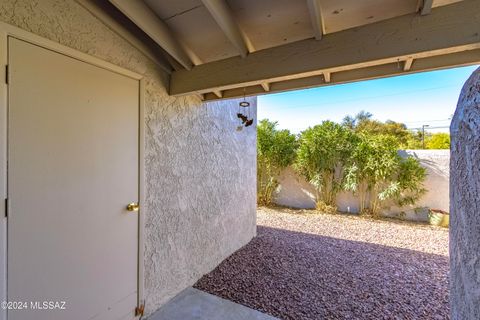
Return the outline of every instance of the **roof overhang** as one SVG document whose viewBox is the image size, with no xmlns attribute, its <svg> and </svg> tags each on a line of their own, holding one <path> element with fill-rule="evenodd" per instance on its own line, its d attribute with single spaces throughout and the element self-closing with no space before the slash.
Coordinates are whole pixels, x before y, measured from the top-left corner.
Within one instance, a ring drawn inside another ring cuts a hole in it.
<svg viewBox="0 0 480 320">
<path fill-rule="evenodd" d="M 411 14 L 323 36 L 321 42 L 314 39 L 304 40 L 251 53 L 245 58 L 235 57 L 196 66 L 190 70 L 178 70 L 172 73 L 170 85 L 170 94 L 176 96 L 191 94 L 204 94 L 206 100 L 220 99 L 213 91 L 221 92 L 221 98 L 237 97 L 244 94 L 253 95 L 362 80 L 480 63 L 480 1 L 468 0 L 434 9 L 430 15 Z"/>
<path fill-rule="evenodd" d="M 150 43 L 158 45 L 163 57 L 156 56 L 165 70 L 171 70 L 169 92 L 172 96 L 199 95 L 205 100 L 215 100 L 329 85 L 480 63 L 480 0 L 364 0 L 360 1 L 342 0 L 225 0 L 76 0 L 85 3 L 110 2 L 113 9 L 119 12 L 147 35 Z"/>
</svg>

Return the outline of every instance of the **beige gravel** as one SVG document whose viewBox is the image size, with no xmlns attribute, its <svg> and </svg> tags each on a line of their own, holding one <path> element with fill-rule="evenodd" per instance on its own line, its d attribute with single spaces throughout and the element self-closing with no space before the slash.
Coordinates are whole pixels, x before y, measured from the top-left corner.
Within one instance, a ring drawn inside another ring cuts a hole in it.
<svg viewBox="0 0 480 320">
<path fill-rule="evenodd" d="M 387 220 L 379 220 L 343 214 L 326 214 L 313 210 L 297 210 L 279 207 L 275 208 L 260 207 L 257 211 L 257 224 L 264 226 L 325 236 L 341 239 L 365 242 L 441 255 L 448 256 L 449 238 L 448 229 L 429 225 L 391 219 Z"/>
</svg>

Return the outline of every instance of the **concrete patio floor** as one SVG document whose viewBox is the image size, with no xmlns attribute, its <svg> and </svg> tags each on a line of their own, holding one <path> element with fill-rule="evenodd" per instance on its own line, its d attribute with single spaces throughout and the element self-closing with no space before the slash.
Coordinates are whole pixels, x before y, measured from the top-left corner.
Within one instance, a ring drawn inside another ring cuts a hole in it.
<svg viewBox="0 0 480 320">
<path fill-rule="evenodd" d="M 238 320 L 277 320 L 279 319 L 228 300 L 223 299 L 200 290 L 191 287 L 184 290 L 154 314 L 147 319 L 150 320 Z"/>
</svg>

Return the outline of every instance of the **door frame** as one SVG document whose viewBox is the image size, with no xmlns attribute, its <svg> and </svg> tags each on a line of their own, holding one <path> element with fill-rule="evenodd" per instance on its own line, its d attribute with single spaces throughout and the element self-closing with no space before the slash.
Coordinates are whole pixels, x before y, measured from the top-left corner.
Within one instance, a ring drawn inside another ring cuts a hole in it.
<svg viewBox="0 0 480 320">
<path fill-rule="evenodd" d="M 7 243 L 8 219 L 4 213 L 8 204 L 6 200 L 8 195 L 7 184 L 8 128 L 8 88 L 7 81 L 8 49 L 8 38 L 13 37 L 92 65 L 126 76 L 139 81 L 139 122 L 138 145 L 139 165 L 138 170 L 139 182 L 138 197 L 140 208 L 138 212 L 138 262 L 137 287 L 138 292 L 137 299 L 137 306 L 144 306 L 144 225 L 146 209 L 145 204 L 144 182 L 145 176 L 144 145 L 145 147 L 144 122 L 145 82 L 143 75 L 137 73 L 63 45 L 6 23 L 0 21 L 0 75 L 1 79 L 0 92 L 0 280 L 0 302 L 7 301 L 8 294 L 7 273 Z M 0 309 L 0 320 L 6 320 L 6 310 Z"/>
</svg>

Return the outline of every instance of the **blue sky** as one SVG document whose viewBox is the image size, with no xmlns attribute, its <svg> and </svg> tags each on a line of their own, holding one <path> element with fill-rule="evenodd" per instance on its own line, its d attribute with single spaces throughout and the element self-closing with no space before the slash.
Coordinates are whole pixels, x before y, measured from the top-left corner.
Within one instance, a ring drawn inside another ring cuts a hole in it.
<svg viewBox="0 0 480 320">
<path fill-rule="evenodd" d="M 453 115 L 461 88 L 470 75 L 478 66 L 460 68 L 422 73 L 368 81 L 281 93 L 262 96 L 258 97 L 258 120 L 267 118 L 278 122 L 281 129 L 288 129 L 296 133 L 327 119 L 339 122 L 348 114 L 354 115 L 362 110 L 372 113 L 375 119 L 383 121 L 388 119 L 404 123 L 410 128 L 420 128 L 423 124 L 433 126 L 449 126 L 450 122 L 449 118 Z M 431 131 L 443 131 L 448 132 L 448 128 Z"/>
</svg>

